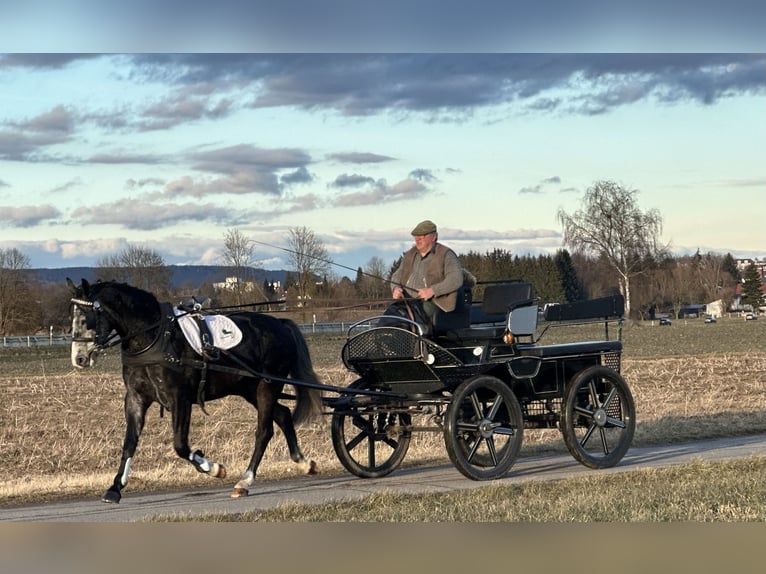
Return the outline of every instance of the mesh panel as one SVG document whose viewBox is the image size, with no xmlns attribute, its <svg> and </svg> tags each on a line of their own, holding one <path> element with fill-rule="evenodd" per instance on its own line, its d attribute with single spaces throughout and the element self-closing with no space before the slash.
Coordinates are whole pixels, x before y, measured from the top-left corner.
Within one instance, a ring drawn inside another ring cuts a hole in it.
<svg viewBox="0 0 766 574">
<path fill-rule="evenodd" d="M 621 364 L 621 353 L 606 353 L 602 355 L 602 364 L 607 367 L 610 368 L 619 373 Z"/>
<path fill-rule="evenodd" d="M 421 338 L 410 332 L 399 328 L 389 327 L 381 327 L 360 333 L 347 341 L 343 349 L 343 361 L 347 362 L 362 359 L 414 358 L 420 356 L 419 343 Z"/>
</svg>

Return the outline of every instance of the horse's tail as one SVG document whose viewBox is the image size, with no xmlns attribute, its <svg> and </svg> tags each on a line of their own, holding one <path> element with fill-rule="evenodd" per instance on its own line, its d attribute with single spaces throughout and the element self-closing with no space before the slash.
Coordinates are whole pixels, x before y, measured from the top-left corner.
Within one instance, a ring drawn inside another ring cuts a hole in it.
<svg viewBox="0 0 766 574">
<path fill-rule="evenodd" d="M 290 372 L 290 376 L 297 381 L 304 381 L 308 383 L 320 385 L 320 381 L 313 367 L 308 346 L 304 337 L 297 324 L 288 319 L 282 319 L 283 324 L 287 327 L 295 342 L 296 352 L 296 361 Z M 296 400 L 292 415 L 294 424 L 299 425 L 319 417 L 322 409 L 321 390 L 303 385 L 295 384 Z"/>
</svg>

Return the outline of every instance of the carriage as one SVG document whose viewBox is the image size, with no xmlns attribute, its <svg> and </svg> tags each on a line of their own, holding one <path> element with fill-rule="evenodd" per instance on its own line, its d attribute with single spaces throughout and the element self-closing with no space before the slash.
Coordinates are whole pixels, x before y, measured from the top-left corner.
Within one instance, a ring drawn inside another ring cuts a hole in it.
<svg viewBox="0 0 766 574">
<path fill-rule="evenodd" d="M 350 326 L 341 354 L 344 366 L 359 377 L 345 388 L 320 383 L 313 370 L 305 340 L 294 322 L 259 313 L 237 311 L 226 314 L 228 330 L 241 330 L 245 341 L 228 350 L 209 344 L 210 332 L 197 333 L 207 346 L 194 349 L 178 325 L 183 315 L 194 315 L 201 329 L 212 316 L 197 305 L 180 308 L 158 302 L 152 294 L 127 285 L 109 282 L 90 285 L 84 280 L 78 287 L 71 283 L 73 324 L 72 365 L 89 367 L 95 351 L 120 344 L 126 393 L 125 403 L 126 433 L 118 472 L 102 500 L 115 503 L 121 499 L 148 407 L 155 402 L 172 413 L 175 452 L 198 470 L 222 479 L 227 473 L 224 466 L 209 460 L 188 444 L 191 406 L 236 393 L 259 409 L 255 445 L 250 463 L 231 495 L 246 496 L 276 423 L 285 435 L 292 460 L 312 474 L 316 467 L 300 451 L 294 425 L 313 409 L 331 416 L 331 443 L 340 462 L 350 473 L 362 478 L 381 478 L 401 466 L 415 432 L 442 432 L 448 456 L 458 471 L 472 480 L 489 480 L 504 477 L 518 457 L 525 428 L 558 428 L 573 458 L 592 469 L 615 466 L 629 449 L 635 427 L 635 408 L 630 389 L 620 373 L 624 300 L 618 295 L 539 309 L 532 283 L 516 280 L 489 282 L 461 288 L 455 312 L 437 314 L 430 332 L 411 319 L 387 315 L 371 317 Z M 603 336 L 572 342 L 541 344 L 550 329 L 585 324 L 603 326 Z M 278 401 L 286 397 L 296 402 L 292 412 Z M 284 395 L 284 385 L 293 385 L 295 395 Z"/>
<path fill-rule="evenodd" d="M 324 399 L 332 409 L 332 442 L 339 460 L 350 473 L 363 478 L 384 477 L 403 462 L 414 431 L 442 431 L 449 459 L 464 476 L 478 481 L 504 477 L 519 453 L 525 428 L 559 428 L 572 457 L 589 468 L 606 468 L 617 464 L 628 450 L 635 428 L 635 409 L 631 392 L 620 372 L 621 340 L 624 300 L 620 295 L 548 307 L 541 313 L 532 284 L 522 281 L 501 281 L 484 284 L 482 300 L 472 301 L 472 290 L 461 288 L 458 308 L 452 313 L 438 313 L 431 334 L 425 337 L 420 326 L 407 318 L 373 317 L 350 326 L 342 353 L 344 365 L 360 377 L 349 388 L 376 392 Z M 603 336 L 596 340 L 540 344 L 548 329 L 586 324 L 603 323 Z M 610 324 L 617 334 L 610 338 Z"/>
</svg>

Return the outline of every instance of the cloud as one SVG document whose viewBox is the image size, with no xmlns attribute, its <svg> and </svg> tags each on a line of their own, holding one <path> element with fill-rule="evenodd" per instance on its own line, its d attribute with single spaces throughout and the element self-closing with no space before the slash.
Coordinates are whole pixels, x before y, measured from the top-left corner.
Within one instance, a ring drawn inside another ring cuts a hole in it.
<svg viewBox="0 0 766 574">
<path fill-rule="evenodd" d="M 363 191 L 341 194 L 333 198 L 331 205 L 338 207 L 352 207 L 368 205 L 381 205 L 385 202 L 398 201 L 403 201 L 421 198 L 429 192 L 428 188 L 420 182 L 410 178 L 407 178 L 391 186 L 387 184 L 386 180 L 382 179 L 375 182 L 370 189 Z"/>
<path fill-rule="evenodd" d="M 81 186 L 83 183 L 81 178 L 77 177 L 63 184 L 62 184 L 51 189 L 51 193 L 58 193 L 63 192 L 67 190 Z"/>
<path fill-rule="evenodd" d="M 84 225 L 115 225 L 134 230 L 154 230 L 174 225 L 183 222 L 209 222 L 231 226 L 241 224 L 250 220 L 246 211 L 233 210 L 211 204 L 189 203 L 164 204 L 160 205 L 145 201 L 135 201 L 131 199 L 124 199 L 115 202 L 92 206 L 79 207 L 72 212 L 72 218 L 78 223 Z"/>
<path fill-rule="evenodd" d="M 552 176 L 542 180 L 538 183 L 530 186 L 526 186 L 519 189 L 519 194 L 531 194 L 535 195 L 540 194 L 545 192 L 544 188 L 552 186 L 559 186 L 561 183 L 561 178 L 558 176 Z"/>
<path fill-rule="evenodd" d="M 346 116 L 365 116 L 384 113 L 419 114 L 430 121 L 456 121 L 482 109 L 515 106 L 520 113 L 526 110 L 555 110 L 560 113 L 594 115 L 650 98 L 666 104 L 689 100 L 705 105 L 736 94 L 764 94 L 763 69 L 766 59 L 763 54 L 610 53 L 492 53 L 302 54 L 289 53 L 219 54 L 144 54 L 103 57 L 118 58 L 132 66 L 127 77 L 138 83 L 153 83 L 166 88 L 166 94 L 154 102 L 125 104 L 138 109 L 132 117 L 123 109 L 91 118 L 113 126 L 127 125 L 140 130 L 163 129 L 191 121 L 223 117 L 243 107 L 287 107 L 334 112 Z M 390 161 L 390 156 L 345 152 L 329 156 L 339 161 L 358 163 Z"/>
<path fill-rule="evenodd" d="M 330 159 L 345 163 L 363 164 L 370 163 L 379 163 L 393 161 L 395 158 L 389 156 L 371 153 L 359 152 L 341 152 L 328 155 Z"/>
<path fill-rule="evenodd" d="M 20 228 L 33 227 L 41 224 L 47 221 L 49 222 L 59 217 L 61 213 L 57 208 L 49 204 L 44 204 L 46 205 L 13 207 L 9 206 L 0 206 L 0 225 Z"/>
<path fill-rule="evenodd" d="M 417 169 L 410 172 L 408 177 L 412 179 L 424 182 L 433 182 L 438 180 L 433 174 L 431 170 L 427 169 Z"/>
<path fill-rule="evenodd" d="M 355 187 L 360 187 L 366 185 L 375 183 L 375 179 L 371 177 L 357 174 L 341 174 L 336 177 L 334 181 L 329 184 L 330 187 L 340 188 Z"/>
</svg>

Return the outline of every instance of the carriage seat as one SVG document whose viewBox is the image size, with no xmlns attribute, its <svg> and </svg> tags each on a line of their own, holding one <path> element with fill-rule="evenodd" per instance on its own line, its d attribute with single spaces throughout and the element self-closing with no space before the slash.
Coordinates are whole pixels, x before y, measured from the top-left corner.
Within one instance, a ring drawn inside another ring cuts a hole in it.
<svg viewBox="0 0 766 574">
<path fill-rule="evenodd" d="M 482 301 L 472 303 L 469 308 L 467 321 L 457 325 L 437 329 L 435 322 L 434 336 L 440 336 L 452 342 L 465 343 L 498 339 L 502 338 L 506 330 L 509 313 L 529 314 L 528 309 L 534 310 L 535 323 L 531 331 L 518 334 L 533 334 L 536 326 L 537 307 L 533 284 L 522 281 L 511 281 L 507 282 L 486 284 Z"/>
</svg>

